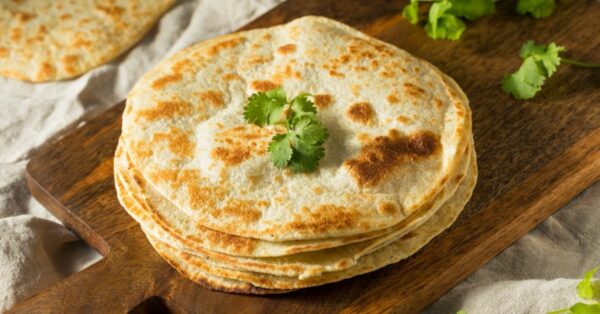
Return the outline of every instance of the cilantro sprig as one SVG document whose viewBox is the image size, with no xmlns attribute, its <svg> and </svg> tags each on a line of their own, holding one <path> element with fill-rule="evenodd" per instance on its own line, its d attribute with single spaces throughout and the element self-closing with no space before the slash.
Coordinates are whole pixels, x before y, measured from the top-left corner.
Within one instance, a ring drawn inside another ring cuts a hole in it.
<svg viewBox="0 0 600 314">
<path fill-rule="evenodd" d="M 271 160 L 277 168 L 283 169 L 289 166 L 294 172 L 314 172 L 325 153 L 323 145 L 328 137 L 328 132 L 326 128 L 316 117 L 317 110 L 314 104 L 310 99 L 311 95 L 306 93 L 301 93 L 289 101 L 286 93 L 281 87 L 265 92 L 260 92 L 253 94 L 248 98 L 248 102 L 244 109 L 244 117 L 247 122 L 260 126 L 280 124 L 286 127 L 286 133 L 274 134 L 268 147 Z"/>
<path fill-rule="evenodd" d="M 589 314 L 600 313 L 600 285 L 593 280 L 594 275 L 600 270 L 600 265 L 585 273 L 583 280 L 577 285 L 577 293 L 579 297 L 587 301 L 587 303 L 579 302 L 571 306 L 571 307 L 553 311 L 547 314 Z"/>
<path fill-rule="evenodd" d="M 502 82 L 502 89 L 513 96 L 518 99 L 532 99 L 541 89 L 546 80 L 554 74 L 561 62 L 581 67 L 600 68 L 600 64 L 594 64 L 581 62 L 564 58 L 558 54 L 567 50 L 564 47 L 551 43 L 547 45 L 539 45 L 530 40 L 525 43 L 520 49 L 519 56 L 523 59 L 523 63 L 516 72 L 506 75 Z"/>
<path fill-rule="evenodd" d="M 491 14 L 495 12 L 495 0 L 410 0 L 410 3 L 403 8 L 403 17 L 412 24 L 418 24 L 419 20 L 419 2 L 431 2 L 425 27 L 428 36 L 434 39 L 439 39 L 458 40 L 466 29 L 466 25 L 462 19 L 474 20 L 483 16 Z"/>
<path fill-rule="evenodd" d="M 555 0 L 518 0 L 516 8 L 517 12 L 522 15 L 530 14 L 532 16 L 537 19 L 542 18 L 548 17 L 553 13 L 555 6 Z"/>
</svg>

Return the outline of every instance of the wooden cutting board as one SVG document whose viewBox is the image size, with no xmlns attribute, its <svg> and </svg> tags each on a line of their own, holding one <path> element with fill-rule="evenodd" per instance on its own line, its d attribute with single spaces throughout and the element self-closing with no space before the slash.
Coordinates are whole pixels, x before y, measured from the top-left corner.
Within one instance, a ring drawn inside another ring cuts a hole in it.
<svg viewBox="0 0 600 314">
<path fill-rule="evenodd" d="M 536 20 L 514 14 L 515 1 L 501 1 L 496 14 L 471 23 L 460 41 L 434 41 L 427 38 L 422 27 L 412 26 L 402 19 L 401 10 L 406 1 L 360 1 L 290 0 L 245 27 L 250 28 L 274 25 L 308 14 L 329 16 L 354 26 L 373 36 L 394 44 L 434 64 L 457 80 L 470 98 L 473 110 L 474 132 L 480 170 L 479 182 L 471 201 L 455 225 L 411 258 L 373 273 L 337 283 L 278 296 L 243 296 L 210 291 L 185 279 L 167 265 L 152 249 L 138 226 L 119 205 L 113 185 L 113 155 L 120 132 L 120 119 L 123 103 L 98 116 L 56 142 L 47 144 L 32 157 L 27 169 L 29 186 L 35 197 L 104 256 L 102 260 L 17 306 L 15 312 L 35 313 L 42 312 L 75 313 L 143 311 L 263 313 L 356 312 L 416 312 L 430 304 L 583 190 L 600 178 L 600 71 L 562 66 L 534 101 L 517 101 L 500 92 L 499 83 L 504 74 L 515 70 L 520 63 L 518 48 L 528 39 L 544 42 L 554 41 L 569 48 L 568 54 L 576 59 L 600 61 L 600 5 L 595 1 L 575 1 L 560 4 L 552 18 Z"/>
</svg>

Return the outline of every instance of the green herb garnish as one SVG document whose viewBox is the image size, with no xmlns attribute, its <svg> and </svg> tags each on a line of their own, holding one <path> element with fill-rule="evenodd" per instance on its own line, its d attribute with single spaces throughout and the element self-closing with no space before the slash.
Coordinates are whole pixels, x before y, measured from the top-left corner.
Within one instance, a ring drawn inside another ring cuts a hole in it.
<svg viewBox="0 0 600 314">
<path fill-rule="evenodd" d="M 295 172 L 314 172 L 325 152 L 323 145 L 328 136 L 327 128 L 316 118 L 317 109 L 310 99 L 311 95 L 303 92 L 290 101 L 282 87 L 265 92 L 259 92 L 251 95 L 244 109 L 244 117 L 247 122 L 260 126 L 280 124 L 286 127 L 286 133 L 281 133 L 273 136 L 268 148 L 271 159 L 276 167 L 282 169 L 288 166 Z"/>
<path fill-rule="evenodd" d="M 538 45 L 530 40 L 521 47 L 519 55 L 524 60 L 521 66 L 516 72 L 506 75 L 502 82 L 502 89 L 513 96 L 518 99 L 531 99 L 540 91 L 546 79 L 552 76 L 556 71 L 561 62 L 583 67 L 600 67 L 600 65 L 587 63 L 561 58 L 559 54 L 567 49 L 552 42 L 548 45 Z"/>
<path fill-rule="evenodd" d="M 523 15 L 527 14 L 531 14 L 535 18 L 542 18 L 550 16 L 554 10 L 555 6 L 555 0 L 518 0 L 516 9 L 518 13 Z"/>
<path fill-rule="evenodd" d="M 434 39 L 445 39 L 456 40 L 460 38 L 466 27 L 463 21 L 448 11 L 453 7 L 449 0 L 445 0 L 440 2 L 436 2 L 431 5 L 428 16 L 428 21 L 425 27 L 428 35 L 429 36 Z"/>
<path fill-rule="evenodd" d="M 585 300 L 594 302 L 587 303 L 579 302 L 571 306 L 571 307 L 549 312 L 548 314 L 596 314 L 600 313 L 600 292 L 599 285 L 594 285 L 593 277 L 598 270 L 600 270 L 600 266 L 598 266 L 584 274 L 584 279 L 580 281 L 577 287 L 577 293 L 579 297 Z"/>
</svg>

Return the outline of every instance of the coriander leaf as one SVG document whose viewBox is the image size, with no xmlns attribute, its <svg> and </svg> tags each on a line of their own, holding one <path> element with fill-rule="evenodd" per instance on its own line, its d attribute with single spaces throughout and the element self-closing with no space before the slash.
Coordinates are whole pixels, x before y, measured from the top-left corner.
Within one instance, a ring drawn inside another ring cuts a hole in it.
<svg viewBox="0 0 600 314">
<path fill-rule="evenodd" d="M 461 17 L 464 17 L 470 20 L 474 20 L 483 16 L 491 14 L 495 12 L 495 0 L 450 0 L 452 7 L 448 11 L 448 13 Z"/>
<path fill-rule="evenodd" d="M 528 13 L 532 15 L 535 18 L 542 18 L 547 17 L 551 15 L 555 7 L 555 0 L 519 0 L 516 9 L 518 13 L 524 15 Z"/>
<path fill-rule="evenodd" d="M 274 124 L 280 120 L 287 101 L 285 92 L 280 88 L 265 92 L 259 92 L 251 95 L 248 100 L 248 104 L 244 108 L 244 112 L 243 114 L 246 121 L 257 125 L 262 126 L 269 124 Z"/>
<path fill-rule="evenodd" d="M 600 313 L 600 303 L 589 304 L 581 303 L 576 303 L 575 305 L 571 306 L 570 311 L 570 313 L 577 314 L 596 314 Z"/>
<path fill-rule="evenodd" d="M 292 157 L 293 152 L 289 138 L 288 134 L 276 134 L 272 139 L 268 147 L 271 159 L 277 168 L 284 169 Z"/>
<path fill-rule="evenodd" d="M 453 5 L 447 0 L 433 3 L 429 11 L 428 22 L 426 26 L 427 35 L 434 39 L 445 39 L 458 40 L 466 28 L 464 22 L 455 16 L 447 12 Z"/>
<path fill-rule="evenodd" d="M 302 141 L 298 141 L 293 145 L 294 151 L 291 160 L 289 161 L 289 165 L 294 172 L 311 172 L 315 171 L 321 158 L 324 156 L 324 148 L 320 145 L 311 145 L 306 143 Z"/>
<path fill-rule="evenodd" d="M 419 20 L 419 7 L 418 0 L 410 0 L 410 4 L 406 5 L 403 9 L 402 14 L 405 19 L 410 23 L 413 24 L 417 24 Z"/>
<path fill-rule="evenodd" d="M 518 99 L 529 99 L 534 97 L 536 93 L 540 90 L 545 80 L 544 72 L 533 58 L 534 57 L 527 57 L 519 69 L 514 73 L 505 76 L 502 82 L 502 89 L 513 96 Z"/>
<path fill-rule="evenodd" d="M 566 50 L 563 46 L 558 46 L 554 43 L 550 43 L 549 45 L 537 45 L 531 40 L 524 44 L 520 50 L 520 55 L 522 58 L 533 57 L 538 63 L 538 65 L 542 66 L 546 72 L 546 77 L 549 77 L 556 72 L 557 67 L 561 62 L 561 58 L 559 55 L 559 53 Z"/>
<path fill-rule="evenodd" d="M 577 292 L 579 297 L 586 300 L 594 300 L 594 288 L 592 285 L 592 280 L 595 274 L 600 270 L 600 266 L 598 266 L 585 273 L 583 280 L 577 285 Z M 600 297 L 600 292 L 596 292 L 596 298 Z"/>
<path fill-rule="evenodd" d="M 292 120 L 307 115 L 315 116 L 313 115 L 316 114 L 317 110 L 313 102 L 308 98 L 309 94 L 303 93 L 293 99 L 290 106 L 291 115 L 290 118 Z"/>
<path fill-rule="evenodd" d="M 328 133 L 326 129 L 320 122 L 316 121 L 305 127 L 302 133 L 301 140 L 306 143 L 313 144 L 323 144 L 328 137 Z"/>
</svg>

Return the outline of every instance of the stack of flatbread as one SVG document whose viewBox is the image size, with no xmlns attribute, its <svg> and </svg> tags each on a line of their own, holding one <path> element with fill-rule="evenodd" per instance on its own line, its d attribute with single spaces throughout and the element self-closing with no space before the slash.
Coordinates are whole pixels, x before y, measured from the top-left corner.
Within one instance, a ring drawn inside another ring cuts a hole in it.
<svg viewBox="0 0 600 314">
<path fill-rule="evenodd" d="M 184 276 L 213 289 L 242 293 L 277 293 L 334 282 L 369 272 L 409 257 L 453 223 L 471 196 L 476 182 L 477 168 L 471 130 L 471 114 L 466 97 L 456 83 L 433 66 L 392 45 L 377 40 L 341 23 L 323 17 L 304 17 L 284 25 L 223 36 L 196 44 L 165 60 L 143 77 L 129 95 L 123 117 L 123 128 L 115 158 L 115 181 L 121 205 L 140 225 L 157 252 Z M 291 96 L 307 91 L 318 108 L 318 117 L 328 129 L 329 137 L 325 144 L 325 155 L 314 173 L 296 173 L 274 167 L 267 149 L 270 139 L 282 129 L 275 126 L 259 127 L 244 121 L 243 109 L 252 93 L 281 87 Z"/>
</svg>

